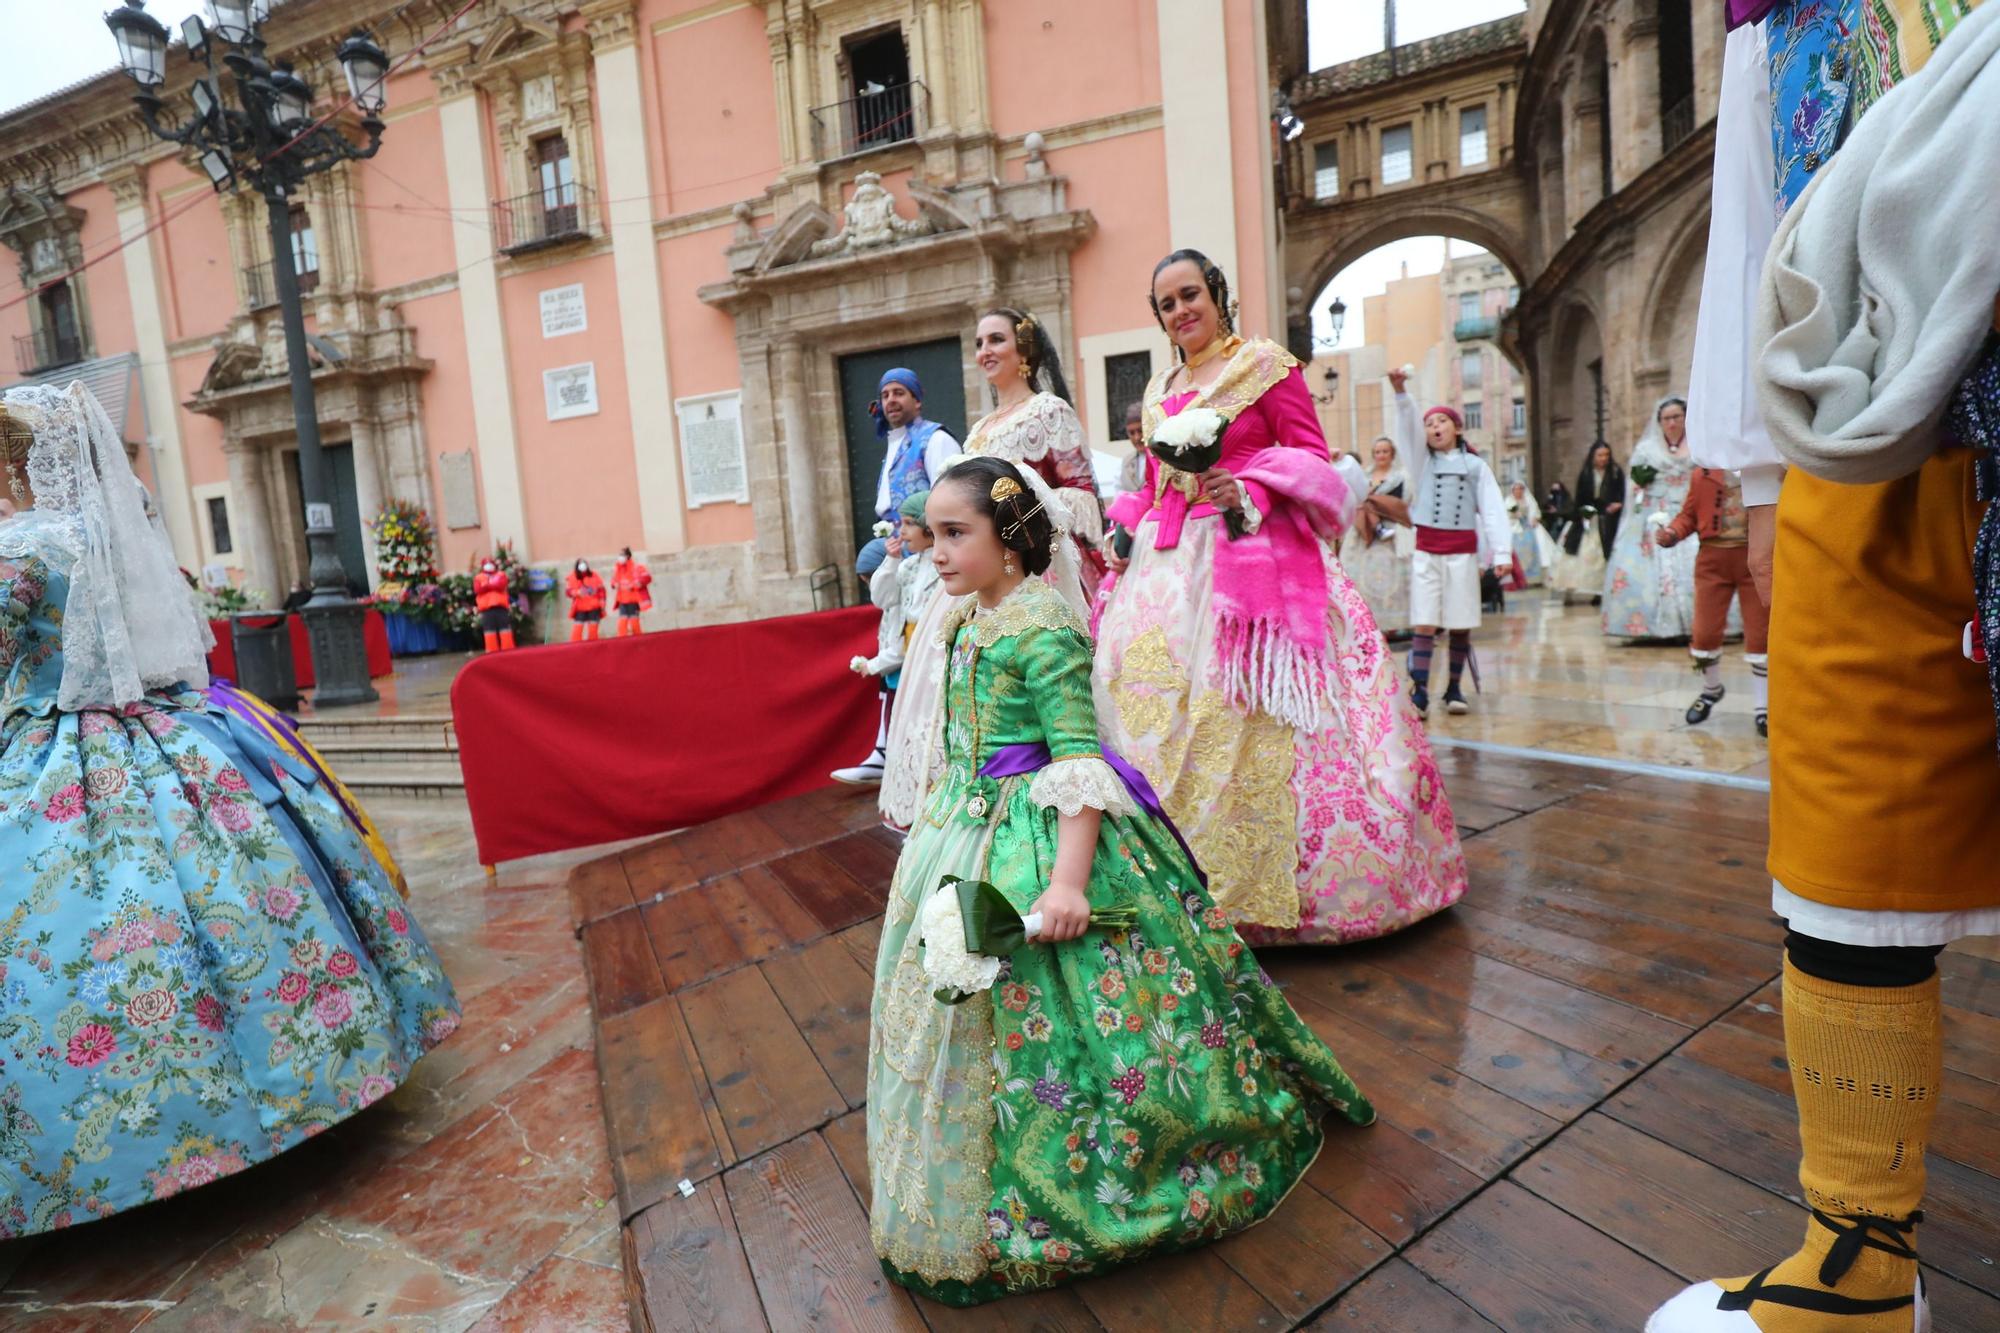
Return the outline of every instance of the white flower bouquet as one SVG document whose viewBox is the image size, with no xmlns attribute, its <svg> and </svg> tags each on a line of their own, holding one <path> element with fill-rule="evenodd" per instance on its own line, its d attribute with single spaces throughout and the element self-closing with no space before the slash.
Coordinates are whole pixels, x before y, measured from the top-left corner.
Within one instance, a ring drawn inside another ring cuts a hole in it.
<svg viewBox="0 0 2000 1333">
<path fill-rule="evenodd" d="M 1163 421 L 1150 438 L 1147 448 L 1161 463 L 1185 473 L 1198 476 L 1216 467 L 1221 458 L 1223 437 L 1230 419 L 1212 408 L 1189 407 Z M 1240 538 L 1246 531 L 1241 514 L 1228 510 L 1225 519 L 1231 539 Z"/>
</svg>

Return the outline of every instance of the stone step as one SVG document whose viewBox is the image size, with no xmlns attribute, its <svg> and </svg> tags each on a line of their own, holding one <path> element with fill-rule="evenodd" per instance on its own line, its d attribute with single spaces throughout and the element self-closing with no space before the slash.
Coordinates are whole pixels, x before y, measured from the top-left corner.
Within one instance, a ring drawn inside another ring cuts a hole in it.
<svg viewBox="0 0 2000 1333">
<path fill-rule="evenodd" d="M 456 764 L 429 762 L 399 762 L 372 761 L 342 763 L 334 769 L 344 785 L 364 801 L 372 797 L 405 796 L 445 798 L 462 797 L 464 793 L 463 777 Z"/>
<path fill-rule="evenodd" d="M 455 740 L 433 740 L 390 738 L 379 740 L 322 740 L 309 736 L 315 748 L 337 772 L 344 773 L 348 765 L 367 762 L 457 764 L 458 750 Z"/>
<path fill-rule="evenodd" d="M 431 715 L 406 715 L 391 717 L 318 718 L 309 716 L 299 719 L 300 732 L 317 747 L 324 748 L 326 743 L 347 743 L 398 746 L 411 741 L 456 743 L 452 720 L 448 714 Z"/>
</svg>

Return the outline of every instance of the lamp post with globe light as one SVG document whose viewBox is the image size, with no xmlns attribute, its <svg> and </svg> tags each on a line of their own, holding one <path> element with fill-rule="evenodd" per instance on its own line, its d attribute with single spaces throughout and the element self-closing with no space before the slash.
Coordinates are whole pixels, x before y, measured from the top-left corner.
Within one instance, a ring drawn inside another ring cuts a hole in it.
<svg viewBox="0 0 2000 1333">
<path fill-rule="evenodd" d="M 313 118 L 313 91 L 288 62 L 267 59 L 261 28 L 269 13 L 269 0 L 210 0 L 212 26 L 191 15 L 180 28 L 187 57 L 199 70 L 189 92 L 192 114 L 178 125 L 161 121 L 170 32 L 144 10 L 143 0 L 128 0 L 104 18 L 118 45 L 121 64 L 140 89 L 135 99 L 151 132 L 188 149 L 219 194 L 246 187 L 267 202 L 273 274 L 287 350 L 313 596 L 303 609 L 317 684 L 313 700 L 320 707 L 376 700 L 367 669 L 362 608 L 352 597 L 336 543 L 329 471 L 321 444 L 291 231 L 290 202 L 307 178 L 347 161 L 371 158 L 380 147 L 388 58 L 371 37 L 357 30 L 336 51 L 365 140 L 358 144 L 331 121 Z M 226 96 L 218 63 L 228 75 L 233 100 Z"/>
</svg>

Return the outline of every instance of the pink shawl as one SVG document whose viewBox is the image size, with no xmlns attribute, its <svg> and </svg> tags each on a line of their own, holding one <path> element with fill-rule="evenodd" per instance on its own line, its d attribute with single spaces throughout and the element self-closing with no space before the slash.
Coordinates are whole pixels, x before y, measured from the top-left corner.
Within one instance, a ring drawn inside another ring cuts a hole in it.
<svg viewBox="0 0 2000 1333">
<path fill-rule="evenodd" d="M 1329 692 L 1329 589 L 1322 542 L 1336 542 L 1352 509 L 1348 488 L 1331 465 L 1312 402 L 1294 362 L 1270 344 L 1251 343 L 1239 356 L 1282 357 L 1284 362 L 1228 374 L 1205 399 L 1185 393 L 1155 404 L 1163 419 L 1198 401 L 1232 417 L 1220 466 L 1237 476 L 1262 518 L 1256 532 L 1233 541 L 1218 533 L 1212 575 L 1216 625 L 1218 686 L 1236 707 L 1258 710 L 1303 730 L 1318 726 Z M 1214 512 L 1208 505 L 1190 503 L 1170 485 L 1153 511 L 1159 522 L 1156 548 L 1176 546 L 1185 518 Z"/>
</svg>

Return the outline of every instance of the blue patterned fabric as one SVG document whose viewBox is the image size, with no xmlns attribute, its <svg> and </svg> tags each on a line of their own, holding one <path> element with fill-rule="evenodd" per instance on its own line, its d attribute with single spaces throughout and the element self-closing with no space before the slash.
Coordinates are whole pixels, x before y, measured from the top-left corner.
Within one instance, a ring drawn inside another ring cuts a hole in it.
<svg viewBox="0 0 2000 1333">
<path fill-rule="evenodd" d="M 1855 39 L 1861 16 L 1862 0 L 1794 0 L 1777 8 L 1768 18 L 1767 37 L 1770 65 L 1777 212 L 1781 215 L 1804 190 L 1820 167 L 1829 160 L 1849 129 L 1856 51 Z"/>
<path fill-rule="evenodd" d="M 927 471 L 926 450 L 931 439 L 940 428 L 938 424 L 920 416 L 910 426 L 901 450 L 891 464 L 889 507 L 878 516 L 891 523 L 899 522 L 901 506 L 912 494 L 929 489 L 932 483 Z"/>
<path fill-rule="evenodd" d="M 62 1228 L 180 1193 L 271 1157 L 387 1095 L 405 1079 L 414 1061 L 457 1028 L 461 1011 L 436 956 L 387 876 L 316 773 L 187 691 L 159 691 L 119 711 L 59 711 L 66 558 L 33 511 L 0 525 L 0 1057 L 0 1239 Z"/>
<path fill-rule="evenodd" d="M 1947 411 L 1946 432 L 1953 438 L 1982 452 L 1976 469 L 1977 498 L 1988 503 L 1974 548 L 1975 631 L 1983 643 L 1995 705 L 1996 725 L 2000 725 L 2000 336 L 1990 337 L 1980 360 L 1956 390 Z"/>
</svg>

